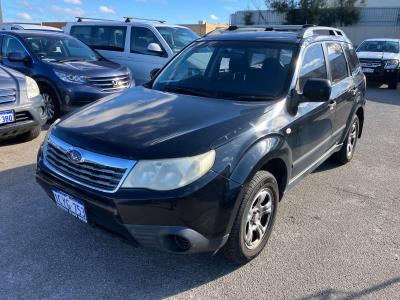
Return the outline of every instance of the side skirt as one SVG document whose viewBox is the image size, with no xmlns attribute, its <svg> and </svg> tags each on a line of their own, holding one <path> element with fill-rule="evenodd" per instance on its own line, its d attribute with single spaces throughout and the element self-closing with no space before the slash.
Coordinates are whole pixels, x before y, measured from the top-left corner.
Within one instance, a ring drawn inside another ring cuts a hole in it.
<svg viewBox="0 0 400 300">
<path fill-rule="evenodd" d="M 324 162 L 334 153 L 338 151 L 342 148 L 343 144 L 338 144 L 336 145 L 335 145 L 326 152 L 317 160 L 299 174 L 290 180 L 287 187 L 285 192 L 286 192 L 293 187 L 298 183 L 305 177 L 312 172 L 319 166 Z"/>
</svg>

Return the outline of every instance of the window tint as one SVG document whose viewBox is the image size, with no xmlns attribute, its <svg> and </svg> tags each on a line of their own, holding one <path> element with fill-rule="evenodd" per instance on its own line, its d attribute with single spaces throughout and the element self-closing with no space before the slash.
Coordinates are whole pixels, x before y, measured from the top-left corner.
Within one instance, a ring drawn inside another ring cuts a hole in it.
<svg viewBox="0 0 400 300">
<path fill-rule="evenodd" d="M 92 26 L 87 25 L 83 26 L 71 26 L 71 35 L 79 39 L 94 49 L 116 51 L 123 52 L 124 50 L 126 34 L 126 26 Z"/>
<path fill-rule="evenodd" d="M 357 56 L 356 52 L 352 45 L 345 44 L 344 47 L 344 49 L 351 72 L 353 75 L 359 69 L 360 63 Z"/>
<path fill-rule="evenodd" d="M 20 53 L 24 55 L 26 54 L 26 52 L 24 48 L 20 42 L 18 40 L 14 38 L 9 36 L 5 36 L 3 40 L 2 49 L 2 55 L 0 56 L 6 57 L 11 53 Z"/>
<path fill-rule="evenodd" d="M 338 82 L 342 80 L 348 76 L 348 74 L 347 63 L 341 46 L 337 43 L 328 43 L 327 46 L 328 54 L 328 58 L 330 65 L 332 81 L 333 84 Z"/>
<path fill-rule="evenodd" d="M 158 53 L 152 52 L 147 50 L 149 44 L 154 43 L 158 44 L 163 50 L 163 48 L 159 41 L 152 31 L 146 28 L 142 27 L 132 27 L 131 38 L 131 53 L 143 54 L 145 55 L 160 56 L 160 54 Z M 165 50 L 163 56 L 166 56 Z"/>
<path fill-rule="evenodd" d="M 327 79 L 327 72 L 323 49 L 321 44 L 314 44 L 307 48 L 304 56 L 300 71 L 299 79 L 298 84 L 298 88 L 300 93 L 302 92 L 306 81 L 309 79 L 315 79 L 313 78 L 322 79 Z"/>
</svg>

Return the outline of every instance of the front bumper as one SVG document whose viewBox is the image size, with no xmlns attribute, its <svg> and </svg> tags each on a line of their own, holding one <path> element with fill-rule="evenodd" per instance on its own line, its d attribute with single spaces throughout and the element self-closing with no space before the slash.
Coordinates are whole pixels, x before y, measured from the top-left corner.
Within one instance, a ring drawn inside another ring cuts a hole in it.
<svg viewBox="0 0 400 300">
<path fill-rule="evenodd" d="M 61 100 L 61 111 L 65 112 L 69 112 L 75 110 L 75 109 L 91 103 L 107 96 L 116 95 L 123 92 L 128 89 L 124 89 L 114 92 L 105 92 L 93 86 L 85 84 L 68 83 L 61 81 L 57 83 L 58 89 L 58 93 Z"/>
<path fill-rule="evenodd" d="M 60 177 L 46 168 L 39 153 L 36 178 L 38 182 L 54 202 L 52 189 L 59 189 L 82 201 L 85 205 L 89 222 L 137 245 L 178 253 L 214 252 L 222 247 L 228 238 L 231 224 L 234 218 L 235 204 L 241 186 L 213 172 L 209 173 L 195 183 L 177 191 L 159 192 L 144 190 L 137 190 L 121 189 L 111 195 L 79 186 Z"/>
<path fill-rule="evenodd" d="M 399 78 L 399 70 L 397 69 L 386 69 L 380 68 L 382 69 L 377 69 L 372 73 L 364 73 L 368 80 L 375 82 L 384 83 L 388 83 L 394 80 Z"/>
<path fill-rule="evenodd" d="M 44 110 L 44 106 L 40 95 L 38 98 L 22 104 L 14 103 L 8 103 L 0 105 L 0 111 L 14 110 L 16 120 L 12 123 L 0 125 L 0 139 L 2 139 L 17 136 L 27 132 L 38 126 L 41 126 L 46 123 L 47 118 Z"/>
</svg>

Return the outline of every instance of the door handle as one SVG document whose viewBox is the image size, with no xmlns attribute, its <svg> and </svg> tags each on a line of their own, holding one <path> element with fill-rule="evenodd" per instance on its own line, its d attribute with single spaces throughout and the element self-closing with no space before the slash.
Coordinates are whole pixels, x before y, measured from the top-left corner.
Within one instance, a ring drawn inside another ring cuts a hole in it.
<svg viewBox="0 0 400 300">
<path fill-rule="evenodd" d="M 332 110 L 336 107 L 337 103 L 336 101 L 330 101 L 330 103 L 328 105 L 329 109 Z"/>
</svg>

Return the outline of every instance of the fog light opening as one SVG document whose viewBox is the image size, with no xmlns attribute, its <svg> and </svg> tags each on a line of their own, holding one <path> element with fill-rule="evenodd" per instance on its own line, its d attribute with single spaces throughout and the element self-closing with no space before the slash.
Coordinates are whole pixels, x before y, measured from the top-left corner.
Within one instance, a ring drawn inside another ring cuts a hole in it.
<svg viewBox="0 0 400 300">
<path fill-rule="evenodd" d="M 166 235 L 165 238 L 166 245 L 169 250 L 175 252 L 185 252 L 189 250 L 192 246 L 190 242 L 187 238 L 177 235 Z"/>
</svg>

